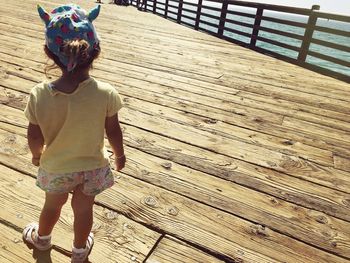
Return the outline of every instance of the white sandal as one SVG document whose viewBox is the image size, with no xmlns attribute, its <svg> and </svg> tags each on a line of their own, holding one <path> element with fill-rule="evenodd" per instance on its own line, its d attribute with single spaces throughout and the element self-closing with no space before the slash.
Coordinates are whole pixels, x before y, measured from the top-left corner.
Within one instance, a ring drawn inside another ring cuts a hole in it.
<svg viewBox="0 0 350 263">
<path fill-rule="evenodd" d="M 37 223 L 34 222 L 29 224 L 23 229 L 22 236 L 23 241 L 27 244 L 28 248 L 32 249 L 35 248 L 39 250 L 44 251 L 50 249 L 52 245 L 51 244 L 51 235 L 45 236 L 40 236 L 39 238 L 38 231 L 39 227 Z M 33 238 L 32 236 L 33 233 Z"/>
<path fill-rule="evenodd" d="M 92 248 L 94 244 L 94 237 L 93 233 L 90 233 L 87 239 L 85 248 L 76 249 L 73 244 L 72 252 L 71 263 L 81 263 L 85 262 L 89 255 L 90 255 Z"/>
</svg>

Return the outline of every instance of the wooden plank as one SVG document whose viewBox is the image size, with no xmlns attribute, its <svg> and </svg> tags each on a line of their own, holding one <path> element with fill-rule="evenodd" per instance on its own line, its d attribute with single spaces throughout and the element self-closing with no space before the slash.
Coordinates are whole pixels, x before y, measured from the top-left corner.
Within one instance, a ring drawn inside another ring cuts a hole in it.
<svg viewBox="0 0 350 263">
<path fill-rule="evenodd" d="M 285 100 L 272 97 L 265 96 L 243 91 L 240 91 L 237 96 L 241 97 L 243 101 L 246 101 L 245 105 L 255 104 L 261 109 L 266 109 L 270 108 L 270 111 L 277 113 L 277 112 L 286 116 L 311 121 L 317 123 L 319 118 L 323 120 L 322 124 L 326 126 L 336 127 L 343 130 L 347 130 L 347 125 L 350 121 L 350 115 L 324 109 L 292 102 Z"/>
<path fill-rule="evenodd" d="M 346 158 L 341 156 L 335 155 L 334 158 L 335 168 L 346 171 L 350 172 L 350 158 Z"/>
<path fill-rule="evenodd" d="M 345 219 L 348 215 L 347 207 L 343 201 L 349 198 L 343 193 L 328 189 L 319 185 L 315 185 L 280 173 L 233 159 L 228 157 L 222 156 L 206 150 L 198 148 L 164 137 L 127 125 L 123 125 L 125 143 L 129 146 L 168 160 L 172 160 L 176 162 L 200 171 L 210 174 L 271 195 L 290 202 L 309 208 L 324 212 L 329 215 Z M 14 126 L 1 123 L 1 128 L 7 131 L 25 136 L 26 132 L 19 129 Z M 338 183 L 346 189 L 347 183 Z M 142 169 L 139 174 L 144 175 Z M 338 178 L 336 182 L 340 182 Z"/>
<path fill-rule="evenodd" d="M 232 118 L 225 117 L 225 123 L 226 121 L 231 122 L 233 122 L 238 125 L 242 125 L 244 126 L 246 125 L 246 121 L 243 121 L 239 122 L 239 121 L 235 119 L 239 118 L 239 116 Z M 277 127 L 272 127 L 272 129 L 264 129 L 264 133 L 265 132 L 269 133 L 268 130 L 272 130 L 271 133 L 276 134 L 276 130 L 277 131 L 281 128 Z M 125 89 L 127 95 L 134 95 L 135 93 L 133 94 L 129 92 L 128 91 L 133 88 L 129 86 Z M 308 141 L 310 142 L 308 143 L 315 144 L 315 140 L 313 139 L 312 139 Z M 305 140 L 304 136 L 297 135 L 299 137 L 299 141 L 300 139 Z M 258 117 L 255 117 L 259 119 L 259 124 L 257 125 L 260 125 L 261 121 L 264 121 Z M 279 135 L 279 136 L 283 136 L 280 134 L 285 134 L 285 131 L 281 131 Z M 241 114 L 245 114 L 247 113 L 239 112 L 237 113 Z M 340 123 L 337 121 L 333 122 L 331 123 Z M 107 78 L 110 80 L 114 80 L 116 78 L 112 79 Z M 195 108 L 194 111 L 198 110 L 199 109 Z M 314 119 L 318 118 L 315 115 Z M 185 96 L 187 97 L 191 96 L 187 94 L 189 96 Z M 248 103 L 249 103 L 249 101 L 245 102 Z M 169 88 L 169 92 L 171 91 Z M 123 94 L 123 90 L 121 90 L 122 92 Z M 304 117 L 307 118 L 308 116 Z M 319 145 L 316 146 L 320 147 Z M 106 76 L 106 74 L 103 75 Z M 293 114 L 293 112 L 290 113 Z M 302 111 L 301 114 L 303 114 Z M 333 139 L 334 138 L 330 139 L 333 140 Z M 324 146 L 323 149 L 325 149 Z M 12 76 L 7 76 L 10 77 Z M 6 82 L 8 81 L 7 79 Z M 314 115 L 309 115 L 312 116 Z M 337 128 L 339 127 L 338 125 Z"/>
<path fill-rule="evenodd" d="M 283 88 L 275 86 L 263 84 L 259 83 L 258 85 L 245 85 L 245 91 L 262 95 L 273 97 L 277 99 L 281 99 L 302 104 L 305 104 L 310 106 L 322 108 L 348 114 L 350 110 L 349 106 L 345 106 L 345 102 L 344 102 L 330 98 L 322 97 L 318 95 L 308 93 L 302 94 L 301 92 L 297 92 Z M 231 73 L 229 74 L 225 73 L 220 79 L 230 85 L 234 86 L 236 80 L 238 76 Z M 247 79 L 245 80 L 241 80 L 241 82 L 252 83 Z M 343 105 L 346 107 L 341 109 L 339 105 Z"/>
<path fill-rule="evenodd" d="M 180 111 L 172 109 L 152 103 L 150 103 L 129 97 L 124 102 L 125 106 L 131 109 L 150 114 L 156 117 L 161 118 L 184 125 L 197 128 L 197 129 L 212 133 L 218 136 L 244 142 L 249 144 L 258 146 L 278 152 L 282 152 L 286 154 L 302 158 L 324 165 L 333 166 L 333 156 L 332 152 L 313 147 L 300 143 L 291 143 L 289 144 L 285 143 L 287 139 L 278 137 L 265 135 L 258 132 L 253 132 L 250 130 L 228 124 L 220 121 L 208 119 L 207 117 L 202 117 L 194 115 L 185 114 Z"/>
<path fill-rule="evenodd" d="M 282 125 L 286 127 L 288 127 L 292 128 L 296 130 L 301 130 L 308 133 L 318 137 L 321 138 L 326 137 L 330 138 L 334 138 L 335 137 L 339 143 L 342 143 L 348 145 L 348 144 L 350 140 L 350 132 L 346 131 L 342 131 L 337 129 L 320 125 L 306 121 L 295 119 L 289 117 L 285 117 Z"/>
<path fill-rule="evenodd" d="M 160 242 L 150 256 L 144 263 L 160 263 L 158 262 L 167 263 L 194 263 L 203 262 L 218 263 L 222 263 L 225 261 L 220 260 L 201 251 L 192 247 L 187 244 L 176 239 L 166 235 Z"/>
<path fill-rule="evenodd" d="M 272 133 L 270 134 L 281 136 L 281 134 L 286 134 L 286 130 L 281 129 L 281 128 L 276 126 L 272 126 L 270 130 L 267 125 L 265 129 L 262 130 L 261 127 L 264 123 L 261 123 L 262 119 L 258 118 L 259 122 L 253 121 L 254 126 L 260 126 L 260 127 L 254 128 L 252 129 L 263 131 L 267 133 Z M 236 116 L 233 118 L 225 117 L 224 119 L 225 123 L 227 121 L 234 124 L 238 125 L 249 126 L 246 128 L 252 128 L 252 125 L 247 125 L 250 123 L 245 120 L 239 121 L 240 116 Z M 325 146 L 321 146 L 324 144 L 322 142 L 318 143 L 318 141 L 313 138 L 309 140 L 308 140 L 307 144 L 316 145 L 314 146 L 320 147 L 324 149 L 328 149 L 329 145 Z M 306 139 L 304 134 L 301 137 L 300 131 L 294 133 L 295 135 L 290 139 L 297 141 L 301 140 L 303 143 Z M 332 141 L 333 144 L 336 144 L 336 138 L 332 137 L 333 138 L 327 138 L 326 142 L 327 141 Z M 5 79 L 5 83 L 9 81 L 10 80 L 12 76 L 8 75 L 9 79 Z M 238 114 L 246 114 L 249 112 L 239 111 Z M 133 88 L 129 86 L 124 89 L 127 91 Z M 290 128 L 287 134 L 291 134 L 293 132 Z M 217 115 L 214 115 L 217 119 L 221 114 Z M 129 92 L 125 93 L 128 95 L 133 94 Z M 339 154 L 343 154 L 347 154 L 343 151 Z M 144 83 L 146 82 L 140 82 L 140 86 Z M 18 87 L 22 87 L 24 85 L 17 85 Z M 192 110 L 197 111 L 197 107 Z M 112 79 L 108 78 L 108 80 L 113 80 L 116 78 Z M 334 150 L 337 152 L 338 148 Z M 126 80 L 122 79 L 122 82 Z M 170 91 L 171 93 L 171 89 L 167 89 Z M 183 106 L 183 103 L 179 104 Z M 186 97 L 188 97 L 191 95 L 185 94 L 189 96 Z M 313 118 L 317 118 L 316 116 Z M 249 101 L 246 102 L 249 103 Z M 102 76 L 102 71 L 101 74 Z"/>
<path fill-rule="evenodd" d="M 22 233 L 21 229 L 15 229 L 1 222 L 0 225 L 0 262 L 12 263 L 16 263 L 20 262 L 23 263 L 46 262 L 67 262 L 71 259 L 54 249 L 44 252 L 29 250 L 22 240 Z"/>
<path fill-rule="evenodd" d="M 285 236 L 266 227 L 246 221 L 218 210 L 193 201 L 189 199 L 132 178 L 123 174 L 118 181 L 118 189 L 113 188 L 96 197 L 102 205 L 111 207 L 133 219 L 154 227 L 195 244 L 224 257 L 249 261 L 270 262 L 296 262 L 310 263 L 323 262 L 348 262 L 347 260 L 314 248 L 292 238 Z M 15 166 L 17 170 L 22 170 L 32 172 L 23 166 L 23 158 L 29 162 L 29 158 L 9 152 L 8 156 L 7 165 Z M 339 242 L 334 250 L 343 250 L 339 245 L 344 243 L 343 236 L 333 235 L 330 242 Z M 3 173 L 10 180 L 18 181 L 13 175 L 9 176 Z M 21 144 L 21 139 L 17 137 L 11 141 Z M 346 253 L 346 248 L 340 254 Z M 11 149 L 17 148 L 13 144 Z M 7 203 L 1 204 L 6 207 Z"/>
<path fill-rule="evenodd" d="M 277 152 L 261 147 L 243 142 L 220 136 L 207 131 L 203 131 L 193 127 L 189 127 L 183 124 L 163 119 L 156 119 L 152 116 L 132 109 L 124 108 L 122 121 L 126 121 L 128 123 L 138 123 L 144 129 L 153 131 L 155 126 L 158 133 L 166 134 L 166 136 L 172 138 L 203 148 L 208 149 L 214 152 L 222 154 L 260 165 L 265 167 L 288 172 L 292 168 L 298 170 L 301 168 L 303 170 L 307 167 L 311 167 L 315 165 L 295 156 L 285 154 L 281 152 Z M 14 123 L 25 123 L 26 121 L 23 116 L 10 116 L 14 112 L 4 105 L 0 105 L 0 109 L 6 113 L 0 117 L 0 121 Z M 237 149 L 236 151 L 232 151 L 232 149 Z"/>
<path fill-rule="evenodd" d="M 205 174 L 197 171 L 192 170 L 176 164 L 167 162 L 171 168 L 163 168 L 164 160 L 155 157 L 127 147 L 126 152 L 129 159 L 129 163 L 124 172 L 129 175 L 140 179 L 163 188 L 163 180 L 167 181 L 167 189 L 214 207 L 218 207 L 222 210 L 261 224 L 272 229 L 276 229 L 280 233 L 284 233 L 289 236 L 293 236 L 298 239 L 316 246 L 323 244 L 322 248 L 325 248 L 328 238 L 323 236 L 323 232 L 333 232 L 338 231 L 334 235 L 339 237 L 344 235 L 343 242 L 346 242 L 346 236 L 350 237 L 350 223 L 334 218 L 330 218 L 326 215 L 312 210 L 308 210 L 300 207 L 296 210 L 294 205 L 262 194 L 213 177 L 209 177 Z M 350 210 L 344 206 L 337 211 L 340 214 L 345 214 L 346 219 L 350 221 L 350 217 L 346 216 Z M 333 222 L 328 227 L 328 222 Z M 24 139 L 18 138 L 18 142 Z M 197 186 L 193 190 L 193 185 Z M 349 229 L 348 234 L 345 229 Z M 330 250 L 334 250 L 332 245 Z M 314 233 L 309 236 L 310 232 Z"/>
<path fill-rule="evenodd" d="M 156 133 L 164 134 L 169 138 L 173 138 L 189 144 L 204 148 L 213 152 L 236 158 L 256 164 L 282 172 L 330 187 L 334 189 L 342 189 L 346 192 L 349 190 L 348 185 L 350 178 L 346 172 L 327 167 L 321 166 L 296 157 L 286 155 L 282 153 L 278 153 L 261 148 L 266 154 L 262 156 L 259 147 L 258 156 L 254 150 L 255 146 L 251 146 L 244 144 L 245 146 L 238 146 L 243 144 L 242 142 L 228 140 L 222 137 L 215 136 L 209 133 L 166 120 L 159 120 L 154 118 L 150 115 L 129 109 L 124 109 L 122 120 L 124 122 L 133 124 L 138 123 L 142 129 L 153 131 L 156 126 Z M 6 109 L 6 114 L 0 117 L 0 120 L 18 125 L 22 125 L 27 122 L 22 114 L 4 105 L 0 105 L 1 109 Z M 240 149 L 232 152 L 232 148 Z M 243 149 L 246 145 L 249 149 Z"/>
<path fill-rule="evenodd" d="M 239 130 L 243 130 L 242 129 L 233 127 L 232 126 L 228 126 L 225 124 L 220 123 L 207 125 L 203 122 L 202 126 L 206 126 L 211 128 L 209 129 L 213 129 L 214 126 L 219 126 L 220 124 L 220 127 L 214 128 L 216 132 L 220 132 L 227 130 L 227 134 L 231 132 L 235 134 L 235 137 L 240 137 L 239 134 Z M 161 115 L 170 116 L 180 116 L 178 119 L 182 116 L 173 111 L 169 112 L 169 110 L 165 108 L 157 109 L 157 105 L 150 105 L 152 104 L 146 105 L 148 104 L 144 102 L 140 108 L 141 112 L 144 108 L 155 110 L 155 114 L 156 112 L 160 112 L 163 114 Z M 286 145 L 282 142 L 282 143 L 278 142 L 278 146 L 281 148 L 285 148 L 284 150 L 287 154 L 288 153 L 288 149 L 287 148 L 291 148 L 290 146 Z M 132 108 L 137 108 L 138 105 L 140 105 L 141 101 L 137 101 L 134 103 L 130 103 L 134 100 L 129 98 L 129 102 L 132 106 Z M 325 160 L 326 165 L 327 164 L 331 164 L 333 162 L 331 154 L 329 153 Z M 254 137 L 254 142 L 255 142 L 260 145 L 264 143 L 259 142 L 259 135 L 255 134 Z M 316 150 L 317 153 L 317 149 L 313 149 L 313 151 L 311 147 L 305 149 L 304 153 L 308 153 L 310 154 Z M 312 158 L 310 159 L 319 162 L 317 161 L 322 161 L 322 155 L 316 155 L 316 158 Z M 266 143 L 272 144 L 274 143 L 271 143 L 272 138 L 271 137 L 267 138 L 266 136 L 265 143 L 265 145 L 267 145 Z M 248 134 L 244 136 L 246 137 L 245 141 L 246 140 L 250 141 L 252 137 L 250 136 L 253 136 Z M 195 120 L 194 119 L 193 123 L 187 123 L 191 125 L 196 125 L 197 121 Z M 309 159 L 308 155 L 303 154 L 305 155 L 300 155 L 304 158 Z M 296 146 L 300 148 L 301 147 L 302 148 L 303 146 L 299 144 L 293 144 Z M 190 116 L 186 116 L 187 120 Z M 294 150 L 299 151 L 297 149 L 293 149 L 294 152 Z M 294 153 L 290 153 L 288 154 L 292 154 Z"/>
<path fill-rule="evenodd" d="M 213 105 L 209 107 L 223 114 L 230 116 L 234 113 L 241 115 L 253 116 L 251 118 L 257 118 L 262 121 L 262 120 L 275 123 L 281 123 L 283 117 L 277 114 L 271 113 L 261 110 L 252 109 L 240 106 L 240 105 L 232 101 L 228 100 L 227 94 L 219 94 L 213 91 L 208 90 L 205 94 L 201 94 L 201 88 L 197 86 L 183 84 L 183 87 L 176 92 L 178 98 L 184 97 L 189 100 L 197 102 L 203 105 Z M 17 88 L 15 82 L 21 78 L 26 78 L 37 82 L 42 80 L 42 77 L 39 77 L 36 72 L 26 69 L 18 70 L 18 67 L 14 67 L 8 66 L 6 72 L 4 69 L 3 73 L 6 77 L 4 80 L 3 85 L 12 85 Z M 143 80 L 126 78 L 119 76 L 118 78 L 114 74 L 96 69 L 95 71 L 97 76 L 107 80 L 111 80 L 115 83 L 123 85 L 130 83 L 132 89 L 136 85 L 141 87 L 148 83 Z M 161 93 L 169 95 L 173 97 L 174 89 L 163 85 L 154 84 L 150 85 L 149 89 L 156 90 Z M 31 88 L 27 87 L 23 88 L 19 85 L 18 89 L 22 91 L 27 91 Z M 19 65 L 21 61 L 14 58 L 13 61 L 18 61 Z M 236 91 L 232 90 L 233 94 Z M 108 68 L 106 65 L 104 68 Z M 127 92 L 127 88 L 124 90 Z"/>
<path fill-rule="evenodd" d="M 186 75 L 190 74 L 195 73 L 198 75 L 202 75 L 206 77 L 209 78 L 217 78 L 221 76 L 223 74 L 219 71 L 217 71 L 213 66 L 212 70 L 204 75 L 203 75 L 202 70 L 195 70 L 193 67 L 191 68 L 179 70 L 180 69 L 174 69 L 174 66 L 170 65 L 174 63 L 169 62 L 165 63 L 159 62 L 161 63 L 156 64 L 152 64 L 152 68 L 155 70 L 167 72 L 174 71 L 181 75 Z M 129 58 L 131 59 L 131 61 L 136 59 L 134 58 Z M 171 68 L 171 70 L 168 69 Z"/>
<path fill-rule="evenodd" d="M 94 209 L 94 222 L 93 231 L 95 234 L 95 245 L 90 257 L 91 261 L 102 262 L 115 262 L 116 257 L 121 262 L 130 262 L 130 257 L 135 257 L 134 262 L 142 262 L 159 237 L 160 234 L 126 218 L 118 213 L 95 204 Z M 27 176 L 5 166 L 0 165 L 1 179 L 0 183 L 2 188 L 0 192 L 1 200 L 0 218 L 10 222 L 20 228 L 23 228 L 29 222 L 37 221 L 44 199 L 44 192 L 35 186 L 35 180 Z M 61 217 L 53 232 L 53 243 L 67 251 L 71 251 L 73 214 L 69 205 L 65 205 L 62 211 Z M 28 173 L 36 174 L 36 169 L 32 166 L 29 170 L 29 158 L 21 159 L 26 162 L 22 167 L 22 171 Z M 2 146 L 1 151 L 2 156 L 6 150 Z M 23 148 L 18 149 L 23 154 Z M 5 160 L 1 158 L 2 164 Z"/>
</svg>

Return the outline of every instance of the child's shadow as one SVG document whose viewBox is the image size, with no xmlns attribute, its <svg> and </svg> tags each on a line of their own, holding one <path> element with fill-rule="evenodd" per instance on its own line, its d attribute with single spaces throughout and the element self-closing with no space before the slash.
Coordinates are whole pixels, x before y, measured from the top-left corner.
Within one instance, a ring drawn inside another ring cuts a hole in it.
<svg viewBox="0 0 350 263">
<path fill-rule="evenodd" d="M 36 250 L 38 249 L 33 249 L 33 253 L 32 255 L 33 257 L 36 261 L 36 263 L 52 263 L 51 254 L 51 249 L 44 251 Z"/>
<path fill-rule="evenodd" d="M 32 255 L 35 260 L 36 260 L 36 263 L 53 263 L 52 259 L 51 256 L 51 251 L 54 249 L 52 248 L 50 249 L 45 251 L 41 251 L 36 249 L 33 249 L 33 253 Z M 64 255 L 67 256 L 67 262 L 69 262 L 71 255 L 71 254 L 58 247 L 56 247 L 56 252 Z M 93 263 L 88 259 L 85 260 L 84 263 Z M 53 262 L 56 263 L 58 263 L 59 262 Z M 62 263 L 60 261 L 59 263 Z M 55 246 L 53 247 L 55 248 Z"/>
</svg>

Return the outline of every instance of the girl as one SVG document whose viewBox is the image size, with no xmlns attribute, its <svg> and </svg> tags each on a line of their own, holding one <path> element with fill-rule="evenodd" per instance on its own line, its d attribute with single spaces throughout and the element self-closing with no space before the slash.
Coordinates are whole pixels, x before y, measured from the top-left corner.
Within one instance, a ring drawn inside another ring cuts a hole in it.
<svg viewBox="0 0 350 263">
<path fill-rule="evenodd" d="M 39 167 L 36 185 L 45 191 L 45 203 L 39 219 L 39 223 L 32 223 L 26 226 L 23 232 L 23 238 L 26 243 L 40 250 L 48 250 L 51 246 L 51 232 L 59 218 L 62 206 L 66 203 L 69 191 L 73 193 L 71 204 L 73 209 L 74 217 L 74 238 L 71 262 L 84 262 L 91 251 L 94 241 L 91 231 L 93 219 L 93 207 L 95 195 L 112 186 L 114 182 L 108 159 L 107 152 L 104 148 L 104 130 L 115 155 L 116 170 L 120 170 L 124 167 L 126 159 L 124 154 L 122 134 L 117 114 L 121 107 L 121 100 L 116 90 L 109 84 L 96 80 L 89 76 L 89 71 L 100 52 L 99 40 L 92 22 L 99 15 L 100 5 L 93 9 L 88 13 L 75 4 L 56 7 L 50 14 L 38 5 L 39 15 L 45 23 L 46 29 L 46 44 L 44 49 L 49 58 L 53 60 L 62 72 L 61 76 L 56 80 L 50 83 L 45 82 L 37 85 L 33 88 L 25 111 L 25 115 L 29 121 L 28 132 L 28 142 L 32 155 L 32 163 Z"/>
</svg>

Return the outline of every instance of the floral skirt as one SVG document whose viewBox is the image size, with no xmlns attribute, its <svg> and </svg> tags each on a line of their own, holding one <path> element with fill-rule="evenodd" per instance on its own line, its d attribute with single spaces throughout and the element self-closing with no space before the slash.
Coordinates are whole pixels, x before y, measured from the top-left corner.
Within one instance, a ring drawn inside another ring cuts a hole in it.
<svg viewBox="0 0 350 263">
<path fill-rule="evenodd" d="M 39 169 L 37 178 L 36 185 L 46 192 L 51 193 L 58 193 L 56 194 L 66 193 L 70 192 L 75 189 L 78 185 L 82 185 L 82 192 L 87 195 L 96 195 L 100 193 L 106 189 L 111 187 L 114 183 L 114 178 L 113 174 L 109 165 L 108 166 L 88 171 L 77 172 L 71 173 L 58 174 L 54 173 L 49 173 L 40 168 Z"/>
</svg>

